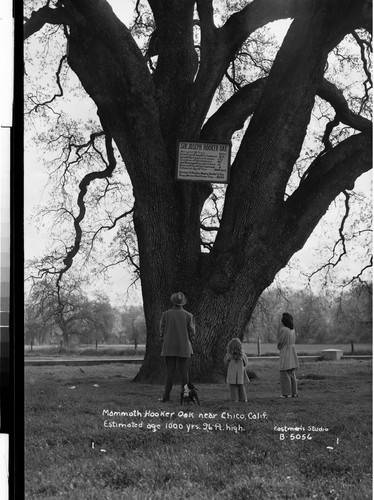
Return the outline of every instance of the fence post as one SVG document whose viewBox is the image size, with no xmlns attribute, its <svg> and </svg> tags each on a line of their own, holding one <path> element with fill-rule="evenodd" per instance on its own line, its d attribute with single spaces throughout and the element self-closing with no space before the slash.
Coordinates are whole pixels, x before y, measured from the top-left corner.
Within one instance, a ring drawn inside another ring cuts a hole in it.
<svg viewBox="0 0 374 500">
<path fill-rule="evenodd" d="M 261 357 L 261 340 L 259 337 L 257 340 L 257 345 L 258 357 Z"/>
<path fill-rule="evenodd" d="M 354 343 L 352 339 L 351 342 L 351 354 L 354 354 Z"/>
</svg>

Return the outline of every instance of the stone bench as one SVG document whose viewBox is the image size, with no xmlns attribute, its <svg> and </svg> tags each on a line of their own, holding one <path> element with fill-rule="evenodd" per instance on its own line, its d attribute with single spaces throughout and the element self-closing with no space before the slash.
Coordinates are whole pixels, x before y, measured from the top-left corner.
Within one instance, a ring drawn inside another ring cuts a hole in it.
<svg viewBox="0 0 374 500">
<path fill-rule="evenodd" d="M 322 356 L 324 360 L 337 360 L 341 359 L 343 355 L 343 351 L 338 349 L 327 349 L 322 351 Z"/>
</svg>

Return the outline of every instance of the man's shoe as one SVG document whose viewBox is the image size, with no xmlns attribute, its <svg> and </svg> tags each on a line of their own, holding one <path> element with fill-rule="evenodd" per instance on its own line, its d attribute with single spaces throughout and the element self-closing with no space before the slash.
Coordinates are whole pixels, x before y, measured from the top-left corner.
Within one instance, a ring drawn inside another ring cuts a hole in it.
<svg viewBox="0 0 374 500">
<path fill-rule="evenodd" d="M 170 400 L 168 398 L 164 398 L 164 397 L 157 400 L 160 402 L 167 402 Z"/>
</svg>

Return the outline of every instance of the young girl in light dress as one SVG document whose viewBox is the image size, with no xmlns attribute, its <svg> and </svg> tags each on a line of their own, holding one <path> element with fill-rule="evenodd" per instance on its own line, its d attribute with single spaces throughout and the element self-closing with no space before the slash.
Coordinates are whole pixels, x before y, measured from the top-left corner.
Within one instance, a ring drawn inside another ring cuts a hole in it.
<svg viewBox="0 0 374 500">
<path fill-rule="evenodd" d="M 247 402 L 247 397 L 244 382 L 250 382 L 245 368 L 248 366 L 248 359 L 244 352 L 242 344 L 239 338 L 234 338 L 228 343 L 227 352 L 223 361 L 228 364 L 226 383 L 230 385 L 230 399 L 235 402 Z"/>
</svg>

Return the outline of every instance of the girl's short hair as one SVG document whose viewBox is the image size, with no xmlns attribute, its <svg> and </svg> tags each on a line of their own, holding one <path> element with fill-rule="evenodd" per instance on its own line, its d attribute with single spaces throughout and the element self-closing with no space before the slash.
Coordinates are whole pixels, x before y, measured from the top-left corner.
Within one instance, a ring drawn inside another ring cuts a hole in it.
<svg viewBox="0 0 374 500">
<path fill-rule="evenodd" d="M 294 329 L 294 326 L 293 319 L 292 315 L 286 312 L 287 313 L 283 313 L 281 322 L 282 320 L 283 325 L 287 327 L 292 330 Z"/>
</svg>

